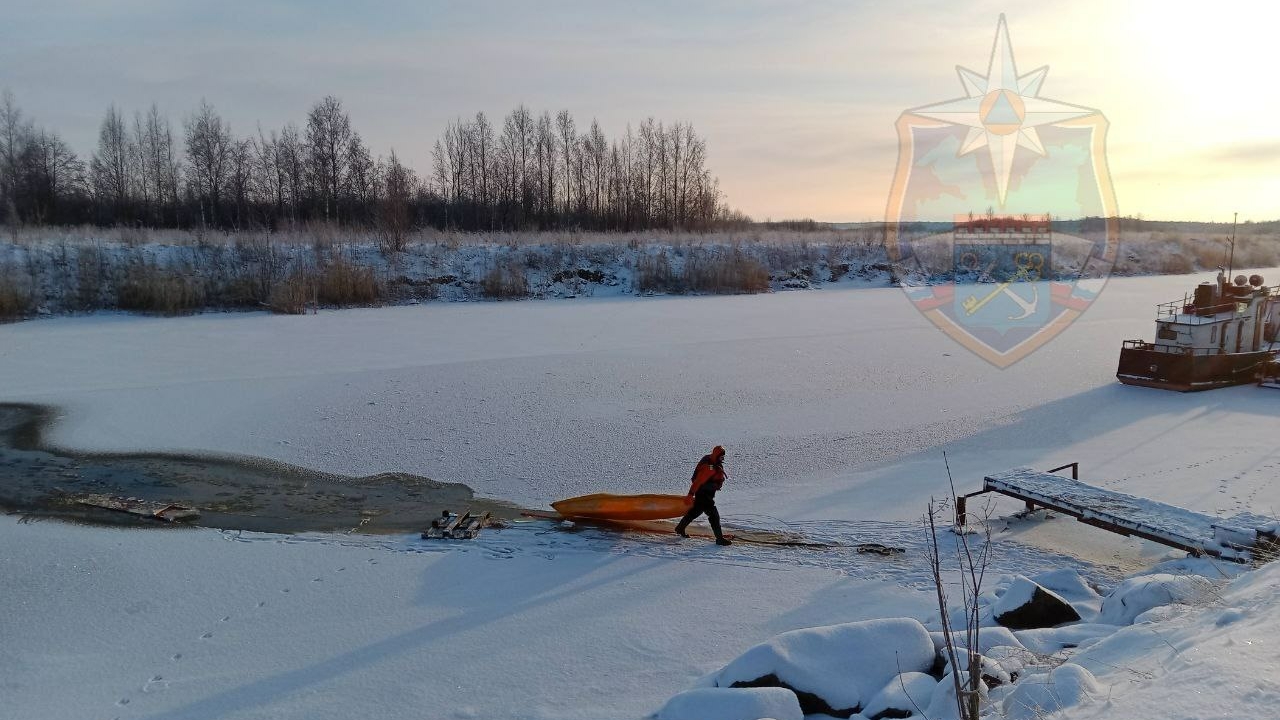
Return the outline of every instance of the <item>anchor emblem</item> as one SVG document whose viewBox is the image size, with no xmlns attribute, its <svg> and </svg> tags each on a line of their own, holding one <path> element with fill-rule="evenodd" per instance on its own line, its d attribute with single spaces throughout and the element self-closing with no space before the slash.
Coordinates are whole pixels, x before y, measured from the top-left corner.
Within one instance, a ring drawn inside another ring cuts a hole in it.
<svg viewBox="0 0 1280 720">
<path fill-rule="evenodd" d="M 1035 313 L 1038 308 L 1039 300 L 1038 287 L 1033 283 L 1041 278 L 1044 265 L 1044 256 L 1038 252 L 1019 252 L 1014 255 L 1014 264 L 1018 269 L 1009 280 L 999 284 L 981 300 L 972 294 L 962 302 L 962 308 L 967 316 L 971 316 L 978 312 L 981 308 L 997 297 L 1005 295 L 1015 302 L 1022 311 L 1021 315 L 1011 315 L 1006 319 L 1013 321 L 1024 319 Z M 1032 298 L 1028 300 L 1012 290 L 1010 286 L 1017 282 L 1031 282 Z M 995 265 L 988 266 L 988 271 Z"/>
</svg>

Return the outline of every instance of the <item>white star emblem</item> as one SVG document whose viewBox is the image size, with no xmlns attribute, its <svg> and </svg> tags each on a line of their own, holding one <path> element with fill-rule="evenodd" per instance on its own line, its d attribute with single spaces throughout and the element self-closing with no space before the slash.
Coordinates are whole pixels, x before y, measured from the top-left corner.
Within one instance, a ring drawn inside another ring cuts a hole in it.
<svg viewBox="0 0 1280 720">
<path fill-rule="evenodd" d="M 958 154 L 963 156 L 983 147 L 988 147 L 1001 207 L 1005 203 L 1016 147 L 1021 146 L 1041 156 L 1047 155 L 1035 128 L 1093 114 L 1091 109 L 1041 98 L 1037 96 L 1048 71 L 1048 66 L 1043 66 L 1022 76 L 1018 76 L 1004 15 L 1001 14 L 986 76 L 957 65 L 957 71 L 966 92 L 966 97 L 909 110 L 914 115 L 970 128 Z"/>
</svg>

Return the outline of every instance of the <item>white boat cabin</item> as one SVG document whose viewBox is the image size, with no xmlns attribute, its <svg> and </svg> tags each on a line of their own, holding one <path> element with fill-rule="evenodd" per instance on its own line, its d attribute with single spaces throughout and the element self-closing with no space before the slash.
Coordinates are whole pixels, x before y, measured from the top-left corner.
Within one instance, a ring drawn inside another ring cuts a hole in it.
<svg viewBox="0 0 1280 720">
<path fill-rule="evenodd" d="M 1165 352 L 1203 354 L 1225 354 L 1255 352 L 1267 349 L 1273 340 L 1280 317 L 1280 297 L 1273 290 L 1262 285 L 1262 276 L 1237 276 L 1232 284 L 1228 284 L 1226 275 L 1220 272 L 1216 283 L 1204 282 L 1197 287 L 1193 296 L 1158 306 L 1156 335 L 1152 349 Z"/>
</svg>

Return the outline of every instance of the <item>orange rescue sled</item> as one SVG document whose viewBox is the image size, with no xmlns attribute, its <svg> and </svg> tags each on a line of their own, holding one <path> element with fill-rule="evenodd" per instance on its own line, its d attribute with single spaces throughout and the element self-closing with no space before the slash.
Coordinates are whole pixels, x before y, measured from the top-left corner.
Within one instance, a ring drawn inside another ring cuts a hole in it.
<svg viewBox="0 0 1280 720">
<path fill-rule="evenodd" d="M 609 520 L 652 520 L 682 517 L 692 506 L 693 498 L 689 496 L 657 494 L 621 495 L 599 493 L 561 500 L 550 504 L 561 516 Z"/>
</svg>

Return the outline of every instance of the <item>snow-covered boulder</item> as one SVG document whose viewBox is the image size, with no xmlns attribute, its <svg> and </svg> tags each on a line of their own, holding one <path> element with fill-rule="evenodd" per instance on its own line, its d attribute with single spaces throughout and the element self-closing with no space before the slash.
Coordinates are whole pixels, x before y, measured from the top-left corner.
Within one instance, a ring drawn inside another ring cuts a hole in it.
<svg viewBox="0 0 1280 720">
<path fill-rule="evenodd" d="M 1004 720 L 1037 720 L 1054 715 L 1063 710 L 1087 702 L 1100 691 L 1097 681 L 1089 671 L 1073 663 L 1066 663 L 1045 674 L 1030 676 L 1021 680 L 1003 702 Z"/>
<path fill-rule="evenodd" d="M 795 694 L 783 688 L 765 687 L 761 688 L 703 688 L 686 691 L 670 699 L 656 716 L 656 720 L 791 720 L 803 720 L 803 714 Z"/>
<path fill-rule="evenodd" d="M 1200 576 L 1157 573 L 1130 578 L 1120 583 L 1104 600 L 1099 618 L 1101 622 L 1117 625 L 1130 625 L 1141 615 L 1154 608 L 1177 603 L 1189 604 L 1211 592 L 1214 588 L 1212 581 Z"/>
<path fill-rule="evenodd" d="M 1033 575 L 1030 579 L 1042 587 L 1057 594 L 1072 605 L 1084 621 L 1091 622 L 1095 621 L 1099 612 L 1103 597 L 1075 569 L 1064 568 Z"/>
<path fill-rule="evenodd" d="M 999 626 L 979 627 L 977 648 L 978 652 L 985 655 L 989 653 L 992 648 L 1006 646 L 1019 648 L 1023 647 L 1013 632 L 1007 628 Z M 935 651 L 941 656 L 945 649 L 945 634 L 940 631 L 934 631 L 929 633 L 935 647 Z M 964 633 L 962 629 L 953 633 L 953 642 L 958 646 L 962 646 L 966 641 Z"/>
<path fill-rule="evenodd" d="M 1023 673 L 1028 662 L 1034 660 L 1034 655 L 1020 644 L 1016 645 L 1001 645 L 990 648 L 983 656 L 996 664 L 1010 676 L 1010 682 L 1015 682 Z"/>
<path fill-rule="evenodd" d="M 861 713 L 868 720 L 882 720 L 886 718 L 904 718 L 917 717 L 929 704 L 939 681 L 927 674 L 918 672 L 909 672 L 895 677 L 869 701 Z"/>
<path fill-rule="evenodd" d="M 1013 582 L 999 597 L 992 608 L 993 618 L 1002 626 L 1016 630 L 1051 627 L 1065 623 L 1078 621 L 1082 618 L 1072 605 L 1059 595 L 1022 576 L 1017 576 Z"/>
<path fill-rule="evenodd" d="M 916 620 L 909 618 L 872 620 L 788 631 L 750 649 L 716 674 L 715 685 L 719 687 L 784 687 L 795 691 L 805 714 L 823 713 L 845 717 L 859 711 L 900 672 L 927 672 L 934 663 L 934 646 L 926 629 Z"/>
<path fill-rule="evenodd" d="M 1048 655 L 1067 649 L 1086 647 L 1116 632 L 1117 627 L 1109 624 L 1091 623 L 1079 623 L 1057 628 L 1034 629 L 1016 632 L 1015 634 L 1024 647 L 1036 653 Z"/>
<path fill-rule="evenodd" d="M 1011 676 L 999 662 L 979 653 L 980 675 L 983 682 L 988 688 L 996 687 L 1007 684 L 1011 681 Z M 969 657 L 968 650 L 963 648 L 956 648 L 957 660 L 965 671 L 968 671 Z M 944 675 L 951 673 L 950 657 L 945 657 Z"/>
</svg>

